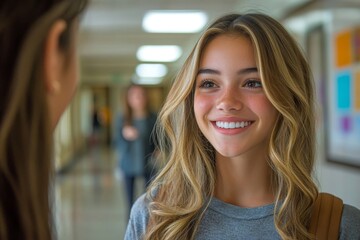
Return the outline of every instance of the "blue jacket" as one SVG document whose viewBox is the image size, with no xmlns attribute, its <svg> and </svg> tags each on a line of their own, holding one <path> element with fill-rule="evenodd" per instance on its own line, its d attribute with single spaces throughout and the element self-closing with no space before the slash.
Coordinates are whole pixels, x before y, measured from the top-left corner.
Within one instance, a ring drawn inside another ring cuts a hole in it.
<svg viewBox="0 0 360 240">
<path fill-rule="evenodd" d="M 139 137 L 133 141 L 129 141 L 125 139 L 122 134 L 122 128 L 124 124 L 124 119 L 122 115 L 117 116 L 115 131 L 116 143 L 118 151 L 119 157 L 119 166 L 125 175 L 130 176 L 137 176 L 144 175 L 145 172 L 150 173 L 153 169 L 151 162 L 152 155 L 155 149 L 154 136 L 152 136 L 153 130 L 157 117 L 155 113 L 150 113 L 148 117 L 144 119 L 136 119 L 133 121 L 133 125 L 139 132 Z"/>
</svg>

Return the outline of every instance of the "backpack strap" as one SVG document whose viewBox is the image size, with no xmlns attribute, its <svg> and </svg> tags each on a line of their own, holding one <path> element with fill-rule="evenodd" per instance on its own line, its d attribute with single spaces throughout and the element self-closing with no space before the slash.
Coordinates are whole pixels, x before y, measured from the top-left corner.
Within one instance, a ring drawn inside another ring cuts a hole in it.
<svg viewBox="0 0 360 240">
<path fill-rule="evenodd" d="M 339 198 L 335 196 L 328 193 L 319 193 L 318 197 L 315 203 L 311 218 L 310 224 L 309 231 L 317 240 L 338 240 L 343 207 L 343 201 Z"/>
</svg>

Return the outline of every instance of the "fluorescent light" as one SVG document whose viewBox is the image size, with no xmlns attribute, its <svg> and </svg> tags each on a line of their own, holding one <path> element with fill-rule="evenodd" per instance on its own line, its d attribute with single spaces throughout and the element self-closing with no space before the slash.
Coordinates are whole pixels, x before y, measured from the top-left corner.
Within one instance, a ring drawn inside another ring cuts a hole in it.
<svg viewBox="0 0 360 240">
<path fill-rule="evenodd" d="M 139 77 L 142 78 L 159 78 L 165 76 L 167 73 L 167 67 L 163 64 L 139 64 L 136 68 L 136 72 Z"/>
<path fill-rule="evenodd" d="M 155 85 L 161 83 L 163 79 L 161 78 L 136 78 L 138 79 L 134 79 L 134 81 L 136 84 L 147 85 Z"/>
<path fill-rule="evenodd" d="M 179 46 L 173 45 L 144 45 L 139 48 L 137 52 L 137 56 L 138 60 L 146 62 L 171 62 L 175 61 L 181 56 L 182 52 L 181 48 Z"/>
<path fill-rule="evenodd" d="M 207 22 L 207 16 L 204 12 L 198 11 L 176 11 L 172 10 L 168 11 L 163 11 L 157 10 L 159 11 L 150 11 L 146 13 L 143 19 L 142 25 L 144 30 L 148 32 L 165 33 L 189 33 L 198 32 L 204 27 Z"/>
</svg>

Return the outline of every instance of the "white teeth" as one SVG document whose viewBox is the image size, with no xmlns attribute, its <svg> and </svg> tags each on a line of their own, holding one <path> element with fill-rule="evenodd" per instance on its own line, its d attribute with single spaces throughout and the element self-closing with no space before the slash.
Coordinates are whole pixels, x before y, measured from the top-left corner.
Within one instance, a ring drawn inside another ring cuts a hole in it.
<svg viewBox="0 0 360 240">
<path fill-rule="evenodd" d="M 220 128 L 231 129 L 238 128 L 242 128 L 246 127 L 252 123 L 248 121 L 243 122 L 245 121 L 239 122 L 228 122 L 216 121 L 216 126 Z"/>
</svg>

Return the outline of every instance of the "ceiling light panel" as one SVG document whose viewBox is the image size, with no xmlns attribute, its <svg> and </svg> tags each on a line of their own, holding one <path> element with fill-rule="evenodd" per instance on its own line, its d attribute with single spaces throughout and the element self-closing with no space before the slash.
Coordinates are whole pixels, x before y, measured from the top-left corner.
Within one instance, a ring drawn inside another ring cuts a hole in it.
<svg viewBox="0 0 360 240">
<path fill-rule="evenodd" d="M 144 45 L 139 48 L 137 52 L 137 58 L 139 61 L 148 62 L 173 62 L 177 60 L 181 55 L 182 54 L 182 50 L 179 46 L 173 45 Z"/>
<path fill-rule="evenodd" d="M 167 67 L 163 64 L 139 64 L 136 68 L 136 74 L 141 78 L 159 78 L 164 77 L 167 73 Z"/>
<path fill-rule="evenodd" d="M 161 83 L 163 79 L 161 78 L 138 78 L 134 80 L 134 83 L 142 85 L 156 85 Z"/>
<path fill-rule="evenodd" d="M 207 16 L 204 12 L 198 11 L 163 11 L 157 10 L 159 11 L 150 11 L 146 13 L 143 19 L 142 25 L 144 30 L 148 32 L 159 33 L 192 33 L 201 31 L 206 24 L 208 20 Z"/>
</svg>

